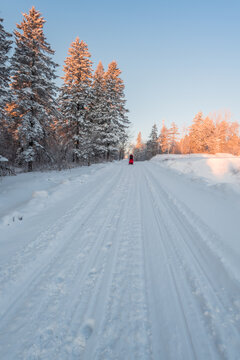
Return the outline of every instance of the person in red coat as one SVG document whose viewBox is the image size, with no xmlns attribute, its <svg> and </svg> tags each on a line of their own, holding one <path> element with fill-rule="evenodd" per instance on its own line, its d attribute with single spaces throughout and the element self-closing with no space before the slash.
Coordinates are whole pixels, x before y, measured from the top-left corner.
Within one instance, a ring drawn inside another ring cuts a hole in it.
<svg viewBox="0 0 240 360">
<path fill-rule="evenodd" d="M 130 154 L 129 159 L 129 164 L 133 165 L 133 156 L 134 155 Z"/>
</svg>

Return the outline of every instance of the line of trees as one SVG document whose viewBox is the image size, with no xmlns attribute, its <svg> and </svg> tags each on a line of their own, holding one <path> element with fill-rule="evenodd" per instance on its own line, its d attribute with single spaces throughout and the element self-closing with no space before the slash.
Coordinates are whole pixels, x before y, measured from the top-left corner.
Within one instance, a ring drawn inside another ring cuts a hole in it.
<svg viewBox="0 0 240 360">
<path fill-rule="evenodd" d="M 194 118 L 192 124 L 186 129 L 185 129 L 181 138 L 177 125 L 173 122 L 168 129 L 163 122 L 163 124 L 159 133 L 156 124 L 153 125 L 148 141 L 144 144 L 140 131 L 137 137 L 136 143 L 133 147 L 133 151 L 136 160 L 146 160 L 158 154 L 179 154 L 202 153 L 207 153 L 211 154 L 218 153 L 230 153 L 234 155 L 240 155 L 240 147 L 239 124 L 240 123 L 228 121 L 227 117 L 217 116 L 210 116 L 204 117 L 201 111 Z"/>
<path fill-rule="evenodd" d="M 127 130 L 129 123 L 124 92 L 124 84 L 120 76 L 121 72 L 115 61 L 111 61 L 106 72 L 100 61 L 94 74 L 92 67 L 91 56 L 86 43 L 77 37 L 72 43 L 65 61 L 63 83 L 60 89 L 55 85 L 57 64 L 53 60 L 54 51 L 47 41 L 43 31 L 45 20 L 33 6 L 28 14 L 23 14 L 23 19 L 14 32 L 15 40 L 12 57 L 8 56 L 13 43 L 11 34 L 5 31 L 2 18 L 0 21 L 0 155 L 13 164 L 18 164 L 30 171 L 42 164 L 51 164 L 60 167 L 69 163 L 88 164 L 95 162 L 123 158 L 127 138 Z"/>
</svg>

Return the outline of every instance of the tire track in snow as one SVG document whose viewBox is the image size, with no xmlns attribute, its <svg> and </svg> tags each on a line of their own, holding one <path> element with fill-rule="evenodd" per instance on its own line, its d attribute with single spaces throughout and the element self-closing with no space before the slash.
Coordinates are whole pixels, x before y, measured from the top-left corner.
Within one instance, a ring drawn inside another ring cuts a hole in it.
<svg viewBox="0 0 240 360">
<path fill-rule="evenodd" d="M 208 333 L 213 343 L 219 356 L 226 359 L 233 358 L 233 354 L 240 351 L 240 347 L 237 340 L 240 334 L 239 329 L 239 321 L 236 321 L 232 308 L 234 304 L 229 296 L 227 291 L 221 292 L 223 284 L 229 288 L 231 294 L 239 295 L 239 284 L 232 278 L 228 276 L 224 267 L 219 258 L 208 249 L 202 238 L 191 225 L 186 215 L 183 215 L 176 206 L 176 200 L 172 200 L 171 196 L 164 191 L 155 176 L 152 174 L 151 180 L 148 177 L 148 182 L 153 199 L 158 199 L 156 206 L 157 212 L 164 222 L 161 226 L 165 226 L 168 231 L 168 242 L 165 247 L 171 255 L 172 259 L 176 258 L 176 262 L 178 261 L 180 268 L 184 270 L 186 278 L 199 305 L 199 311 L 202 315 L 205 325 L 208 329 Z M 210 278 L 205 269 L 214 276 L 217 282 L 216 286 Z M 218 273 L 217 277 L 212 264 L 217 265 Z M 204 258 L 207 253 L 210 257 L 210 261 L 206 262 Z M 199 246 L 199 242 L 202 247 L 204 243 L 205 253 L 203 255 L 202 250 Z M 217 281 L 222 273 L 224 281 Z M 163 219 L 163 210 L 168 214 Z M 206 269 L 202 266 L 206 265 Z M 197 258 L 200 257 L 201 261 Z"/>
<path fill-rule="evenodd" d="M 111 184 L 112 180 L 112 170 L 110 166 L 110 169 L 103 169 L 103 172 L 97 173 L 96 179 L 93 174 L 93 181 L 89 180 L 89 184 L 94 181 L 96 182 L 96 187 L 92 186 L 89 193 L 89 188 L 83 195 L 80 202 L 77 202 L 76 205 L 65 211 L 63 215 L 59 217 L 56 221 L 45 229 L 35 238 L 22 250 L 20 255 L 16 254 L 8 263 L 4 264 L 4 268 L 0 268 L 0 295 L 3 293 L 2 288 L 7 284 L 12 281 L 19 280 L 19 273 L 25 269 L 30 263 L 32 264 L 38 260 L 40 254 L 48 248 L 54 244 L 56 236 L 66 227 L 66 223 L 70 221 L 77 211 L 85 208 L 88 202 L 88 198 L 94 198 L 98 191 L 98 187 L 101 182 L 105 182 L 107 177 L 109 176 L 108 183 Z M 81 176 L 79 181 L 81 190 L 83 183 L 81 179 L 83 176 Z M 60 204 L 60 206 L 64 206 L 64 204 Z M 121 172 L 119 169 L 119 175 Z M 91 179 L 88 175 L 84 175 L 87 176 Z M 116 175 L 116 179 L 118 178 Z"/>
<path fill-rule="evenodd" d="M 195 261 L 194 266 L 201 271 L 205 279 L 204 283 L 208 282 L 214 293 L 218 293 L 218 290 L 224 287 L 229 288 L 224 293 L 220 292 L 218 301 L 219 300 L 226 311 L 229 310 L 229 302 L 232 306 L 238 312 L 240 308 L 236 301 L 238 299 L 240 290 L 240 284 L 222 260 L 219 254 L 218 255 L 210 245 L 209 237 L 213 238 L 215 242 L 217 241 L 221 242 L 221 240 L 204 224 L 192 214 L 192 212 L 170 194 L 163 190 L 162 186 L 158 182 L 153 173 L 152 175 L 155 183 L 155 197 L 161 195 L 161 200 L 170 213 L 168 226 L 169 230 L 173 229 L 173 239 L 177 234 L 175 233 L 183 231 L 188 236 L 182 236 L 179 240 L 184 242 L 185 248 Z M 215 270 L 222 275 L 216 278 L 214 272 Z M 174 218 L 174 227 L 171 223 L 171 218 Z M 175 250 L 181 250 L 181 247 L 177 246 Z M 227 295 L 231 293 L 231 298 Z M 194 222 L 191 220 L 194 216 Z M 224 298 L 220 297 L 224 294 Z"/>
<path fill-rule="evenodd" d="M 59 249 L 58 253 L 53 255 L 55 256 L 49 260 L 49 257 L 47 264 L 45 262 L 38 270 L 33 279 L 31 283 L 27 282 L 26 287 L 23 292 L 23 298 L 17 296 L 15 307 L 12 312 L 14 313 L 15 308 L 20 307 L 21 304 L 27 296 L 28 292 L 34 294 L 34 289 L 38 288 L 38 287 L 41 282 L 48 281 L 50 268 L 53 267 L 53 275 L 56 268 L 56 263 L 60 258 L 60 265 L 63 258 L 64 259 L 63 253 L 70 249 L 70 246 L 74 238 L 74 234 L 78 232 L 80 228 L 76 228 L 72 233 L 72 237 L 71 242 L 64 242 L 64 247 Z M 109 203 L 111 200 L 111 194 L 109 184 L 110 182 L 112 185 L 112 192 L 114 189 L 115 184 L 114 181 L 116 180 L 121 181 L 122 176 L 117 172 L 116 176 L 112 177 L 108 183 L 106 183 L 104 189 L 100 193 L 100 197 L 93 196 L 94 201 L 91 202 L 89 209 L 85 214 L 86 224 L 91 221 L 92 216 L 98 211 L 102 205 L 102 199 L 105 195 L 109 195 Z M 76 223 L 75 221 L 71 221 L 67 226 L 72 225 Z M 85 242 L 87 245 L 87 248 L 90 249 L 89 245 L 86 242 L 88 240 L 86 237 Z M 5 313 L 8 317 L 8 321 L 10 314 Z M 48 296 L 45 302 L 47 305 Z M 1 321 L 1 328 L 4 324 Z M 109 212 L 109 216 L 112 216 L 111 212 Z M 81 242 L 77 246 L 81 247 Z M 75 214 L 75 218 L 79 215 Z M 72 210 L 75 211 L 76 207 Z M 79 231 L 82 231 L 81 227 Z M 88 254 L 86 252 L 86 257 Z M 98 207 L 95 205 L 98 204 Z M 69 232 L 66 233 L 69 235 Z M 50 333 L 51 336 L 51 330 Z"/>
<path fill-rule="evenodd" d="M 115 232 L 120 219 L 126 192 L 124 186 L 120 184 L 123 179 L 121 178 L 119 182 L 117 194 L 114 193 L 111 197 L 111 210 L 113 210 L 113 203 L 115 208 L 114 212 L 108 210 L 107 214 L 109 218 L 108 226 L 103 226 L 98 236 L 98 247 L 96 247 L 96 253 L 86 265 L 85 269 L 81 273 L 81 278 L 79 281 L 78 295 L 75 299 L 74 305 L 72 309 L 68 309 L 69 324 L 69 328 L 66 334 L 68 340 L 61 347 L 65 347 L 67 355 L 66 359 L 74 357 L 74 356 L 82 358 L 84 355 L 89 339 L 98 323 L 99 297 L 103 303 L 105 296 L 103 289 L 105 281 L 107 283 L 110 272 L 112 268 L 112 260 L 116 251 L 117 244 L 113 241 Z M 62 351 L 59 347 L 59 356 Z"/>
<path fill-rule="evenodd" d="M 112 270 L 111 278 L 107 290 L 108 294 L 103 318 L 98 333 L 96 349 L 94 353 L 86 354 L 86 359 L 146 359 L 151 359 L 151 349 L 149 341 L 149 326 L 147 314 L 147 308 L 145 292 L 142 238 L 141 233 L 141 220 L 139 210 L 139 188 L 135 182 L 137 169 L 128 169 L 126 177 L 126 185 L 129 189 L 128 196 L 119 228 L 118 237 L 118 247 Z"/>
<path fill-rule="evenodd" d="M 162 358 L 167 359 L 184 359 L 197 359 L 195 350 L 190 330 L 178 285 L 176 280 L 177 276 L 165 244 L 164 238 L 169 238 L 165 228 L 159 223 L 155 208 L 156 200 L 152 195 L 147 180 L 146 173 L 142 173 L 143 178 L 141 187 L 142 193 L 142 206 L 145 211 L 145 216 L 148 220 L 144 227 L 144 237 L 146 257 L 146 270 L 149 314 L 151 323 L 152 333 L 153 358 L 158 359 Z"/>
<path fill-rule="evenodd" d="M 91 182 L 90 190 L 67 211 L 64 224 L 60 220 L 50 227 L 45 235 L 34 240 L 22 260 L 4 279 L 4 289 L 11 289 L 15 300 L 6 305 L 1 298 L 0 303 L 4 305 L 5 320 L 0 324 L 0 359 L 29 360 L 118 359 L 144 360 L 157 359 L 185 360 L 200 359 L 237 359 L 239 352 L 239 319 L 238 284 L 211 245 L 210 232 L 189 210 L 163 189 L 163 184 L 146 164 L 141 163 L 131 168 L 123 164 L 118 168 L 114 166 Z M 107 173 L 111 178 L 100 187 L 99 180 L 104 180 Z M 31 257 L 39 244 L 39 252 L 35 258 Z M 23 277 L 30 271 L 29 277 Z"/>
</svg>

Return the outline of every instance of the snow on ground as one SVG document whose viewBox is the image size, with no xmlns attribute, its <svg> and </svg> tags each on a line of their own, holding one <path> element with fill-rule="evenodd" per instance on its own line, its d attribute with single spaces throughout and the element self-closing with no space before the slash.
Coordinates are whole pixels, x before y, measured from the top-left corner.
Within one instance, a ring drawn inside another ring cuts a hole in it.
<svg viewBox="0 0 240 360">
<path fill-rule="evenodd" d="M 0 155 L 0 162 L 9 162 L 7 161 L 9 160 L 4 157 Z"/>
<path fill-rule="evenodd" d="M 164 161 L 166 166 L 173 169 L 177 170 L 181 173 L 190 175 L 193 178 L 202 178 L 210 184 L 226 184 L 231 185 L 232 189 L 236 190 L 240 192 L 240 157 L 229 154 L 220 153 L 215 155 L 201 154 L 179 155 L 175 155 L 171 154 L 167 155 L 158 155 L 151 159 L 152 162 Z"/>
<path fill-rule="evenodd" d="M 170 359 L 174 360 L 211 359 L 240 359 L 240 254 L 239 231 L 240 194 L 231 188 L 232 184 L 237 188 L 237 180 L 228 183 L 227 188 L 218 176 L 206 171 L 207 166 L 217 169 L 215 164 L 207 165 L 211 157 L 175 157 L 163 162 L 163 157 L 129 166 L 126 161 L 80 168 L 69 171 L 22 174 L 15 177 L 7 177 L 0 181 L 0 359 L 14 360 L 113 359 Z M 237 179 L 238 174 L 234 169 L 234 174 L 225 177 Z M 230 160 L 224 154 L 224 160 L 228 169 Z"/>
</svg>

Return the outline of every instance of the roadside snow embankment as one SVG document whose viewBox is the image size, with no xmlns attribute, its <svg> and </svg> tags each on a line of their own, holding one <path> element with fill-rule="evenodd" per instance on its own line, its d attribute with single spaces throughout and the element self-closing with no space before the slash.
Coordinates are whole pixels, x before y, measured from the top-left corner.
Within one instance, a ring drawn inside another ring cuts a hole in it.
<svg viewBox="0 0 240 360">
<path fill-rule="evenodd" d="M 26 219 L 37 215 L 44 211 L 46 211 L 49 206 L 53 206 L 59 202 L 64 201 L 72 192 L 75 186 L 76 189 L 92 174 L 106 165 L 104 164 L 97 164 L 90 167 L 82 167 L 69 170 L 60 171 L 53 171 L 26 173 L 23 173 L 13 177 L 8 176 L 1 179 L 0 186 L 0 229 L 3 226 L 16 224 Z"/>
<path fill-rule="evenodd" d="M 220 153 L 215 155 L 203 154 L 177 155 L 173 154 L 165 155 L 157 155 L 150 161 L 154 162 L 158 162 L 167 167 L 175 170 L 181 173 L 186 174 L 195 179 L 197 178 L 201 178 L 211 185 L 227 184 L 234 190 L 240 192 L 240 157 L 229 154 Z"/>
</svg>

